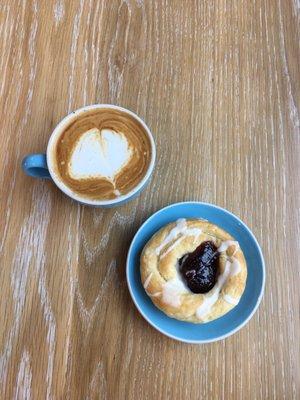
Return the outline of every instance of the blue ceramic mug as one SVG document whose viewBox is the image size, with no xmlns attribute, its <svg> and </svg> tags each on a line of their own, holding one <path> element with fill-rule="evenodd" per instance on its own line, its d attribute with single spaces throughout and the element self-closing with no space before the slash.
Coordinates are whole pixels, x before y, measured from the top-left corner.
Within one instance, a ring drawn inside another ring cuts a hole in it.
<svg viewBox="0 0 300 400">
<path fill-rule="evenodd" d="M 111 207 L 120 205 L 136 197 L 145 187 L 148 183 L 154 168 L 156 154 L 156 150 L 154 140 L 150 130 L 142 119 L 129 110 L 118 106 L 106 104 L 96 104 L 78 109 L 67 116 L 57 125 L 50 137 L 47 148 L 46 154 L 30 154 L 25 157 L 22 162 L 22 167 L 25 173 L 31 177 L 47 179 L 51 179 L 61 191 L 73 199 L 83 204 L 101 207 Z M 57 142 L 66 127 L 72 121 L 80 117 L 81 114 L 92 109 L 112 109 L 117 110 L 132 117 L 140 123 L 149 139 L 151 147 L 151 159 L 145 175 L 141 181 L 129 192 L 114 199 L 106 200 L 99 200 L 91 199 L 81 196 L 73 191 L 65 184 L 56 171 L 54 156 Z"/>
</svg>

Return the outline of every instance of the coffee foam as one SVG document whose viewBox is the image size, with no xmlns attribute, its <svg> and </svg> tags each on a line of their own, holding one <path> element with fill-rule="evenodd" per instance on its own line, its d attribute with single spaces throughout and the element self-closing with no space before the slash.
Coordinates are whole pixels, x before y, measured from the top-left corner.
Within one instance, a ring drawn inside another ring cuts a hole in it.
<svg viewBox="0 0 300 400">
<path fill-rule="evenodd" d="M 103 200 L 113 199 L 126 194 L 139 184 L 145 175 L 151 162 L 151 142 L 142 124 L 132 116 L 120 110 L 107 108 L 86 110 L 70 119 L 57 139 L 53 150 L 53 166 L 54 172 L 61 181 L 75 193 L 84 199 Z"/>
<path fill-rule="evenodd" d="M 91 178 L 105 178 L 113 182 L 116 175 L 121 172 L 123 167 L 129 162 L 133 152 L 124 134 L 120 132 L 116 132 L 108 129 L 104 129 L 100 131 L 96 127 L 82 134 L 75 146 L 69 162 L 69 174 L 72 178 L 77 180 Z"/>
</svg>

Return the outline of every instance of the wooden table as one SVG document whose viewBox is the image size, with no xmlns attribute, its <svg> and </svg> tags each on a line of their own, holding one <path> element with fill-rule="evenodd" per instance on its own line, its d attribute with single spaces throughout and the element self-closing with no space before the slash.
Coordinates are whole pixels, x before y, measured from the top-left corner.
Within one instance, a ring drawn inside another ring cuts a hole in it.
<svg viewBox="0 0 300 400">
<path fill-rule="evenodd" d="M 0 160 L 1 173 L 0 232 L 1 267 L 0 274 L 0 399 L 214 399 L 300 399 L 299 302 L 299 262 L 300 150 L 299 109 L 300 99 L 299 2 L 295 0 L 184 0 L 138 0 L 134 1 L 58 0 L 2 0 L 0 7 L 0 99 L 1 103 Z M 129 295 L 125 278 L 125 260 L 130 241 L 141 223 L 155 211 L 171 203 L 184 200 L 199 200 L 220 205 L 235 213 L 250 226 L 262 246 L 267 265 L 267 281 L 264 299 L 253 319 L 238 333 L 224 341 L 206 345 L 188 345 L 174 341 L 155 331 L 138 313 Z M 152 129 L 158 148 L 157 164 L 152 182 L 139 198 L 120 208 L 106 210 L 83 207 L 69 200 L 50 182 L 38 181 L 24 175 L 19 165 L 25 153 L 44 151 L 51 131 L 64 115 L 77 108 L 90 103 L 112 103 L 124 106 L 138 113 Z"/>
</svg>

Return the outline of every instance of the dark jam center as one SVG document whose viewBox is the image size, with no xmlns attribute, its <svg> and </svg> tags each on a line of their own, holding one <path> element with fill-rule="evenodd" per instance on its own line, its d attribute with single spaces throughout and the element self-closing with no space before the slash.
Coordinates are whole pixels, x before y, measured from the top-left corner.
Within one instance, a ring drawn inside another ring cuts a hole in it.
<svg viewBox="0 0 300 400">
<path fill-rule="evenodd" d="M 197 247 L 194 251 L 183 256 L 179 261 L 179 269 L 187 285 L 192 292 L 197 293 L 206 293 L 212 289 L 216 282 L 217 274 L 219 266 L 219 253 L 214 243 L 210 241 L 206 241 Z"/>
</svg>

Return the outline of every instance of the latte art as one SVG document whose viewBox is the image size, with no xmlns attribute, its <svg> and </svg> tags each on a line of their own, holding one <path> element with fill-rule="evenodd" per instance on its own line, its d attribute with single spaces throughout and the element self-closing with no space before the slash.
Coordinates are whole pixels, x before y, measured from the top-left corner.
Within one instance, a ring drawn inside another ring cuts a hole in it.
<svg viewBox="0 0 300 400">
<path fill-rule="evenodd" d="M 55 155 L 55 171 L 61 181 L 75 193 L 83 197 L 98 200 L 112 199 L 127 194 L 139 184 L 145 175 L 149 166 L 151 158 L 151 144 L 143 126 L 134 117 L 119 110 L 106 108 L 87 110 L 75 116 L 64 129 L 56 142 Z"/>
<path fill-rule="evenodd" d="M 69 173 L 72 178 L 77 180 L 89 178 L 105 178 L 109 180 L 113 183 L 115 177 L 130 160 L 133 152 L 125 136 L 120 132 L 116 132 L 106 129 L 100 132 L 96 127 L 84 133 L 78 141 L 71 156 L 69 164 Z"/>
</svg>

